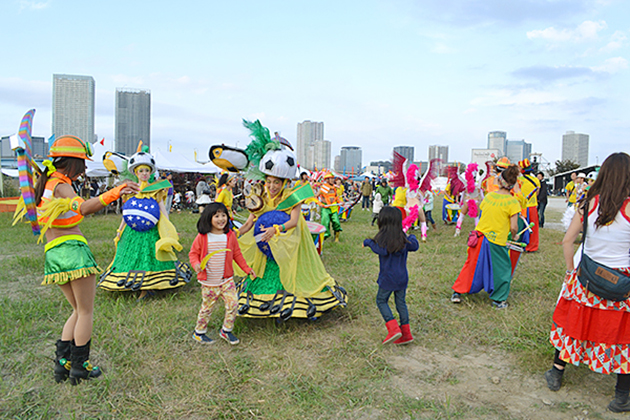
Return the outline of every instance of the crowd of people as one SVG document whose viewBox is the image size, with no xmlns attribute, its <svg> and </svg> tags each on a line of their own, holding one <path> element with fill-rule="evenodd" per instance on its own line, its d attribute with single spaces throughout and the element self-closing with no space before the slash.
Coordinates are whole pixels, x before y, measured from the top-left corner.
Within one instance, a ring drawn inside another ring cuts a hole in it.
<svg viewBox="0 0 630 420">
<path fill-rule="evenodd" d="M 506 310 L 511 285 L 521 254 L 539 251 L 539 231 L 544 225 L 548 191 L 543 177 L 526 158 L 514 165 L 505 158 L 489 163 L 485 171 L 470 163 L 462 174 L 459 167 L 449 168 L 447 185 L 442 192 L 431 188 L 431 165 L 422 176 L 418 167 L 408 164 L 391 176 L 351 181 L 331 171 L 310 172 L 300 169 L 289 143 L 257 122 L 243 121 L 252 139 L 246 150 L 247 165 L 239 168 L 222 158 L 226 171 L 218 177 L 199 177 L 194 190 L 174 184 L 171 173 L 158 177 L 155 161 L 147 149 L 141 149 L 127 161 L 129 176 L 109 190 L 97 184 L 89 188 L 95 192 L 81 198 L 71 185 L 85 172 L 85 160 L 91 156 L 91 146 L 75 136 L 59 136 L 50 148 L 50 158 L 37 183 L 35 193 L 39 222 L 47 242 L 43 284 L 57 284 L 73 310 L 56 344 L 54 378 L 58 383 L 68 379 L 74 384 L 103 375 L 89 360 L 96 286 L 107 291 L 138 292 L 141 300 L 158 290 L 179 288 L 196 276 L 201 288 L 201 306 L 192 336 L 199 343 L 208 344 L 214 341 L 208 330 L 209 317 L 220 297 L 227 308 L 218 336 L 234 346 L 240 341 L 232 332 L 237 316 L 257 318 L 270 317 L 285 321 L 292 317 L 315 319 L 331 309 L 348 305 L 349 294 L 327 271 L 318 252 L 316 231 L 333 242 L 342 242 L 342 222 L 349 220 L 354 206 L 361 202 L 361 211 L 372 211 L 371 225 L 378 225 L 378 233 L 362 243 L 380 257 L 376 303 L 387 330 L 383 343 L 407 344 L 413 341 L 406 299 L 408 253 L 416 251 L 427 241 L 429 228 L 438 229 L 432 213 L 437 196 L 443 197 L 442 230 L 455 225 L 453 236 L 459 237 L 465 216 L 473 218 L 474 228 L 467 237 L 467 257 L 452 287 L 451 302 L 459 305 L 466 295 L 486 291 L 494 308 Z M 615 412 L 630 411 L 630 331 L 627 327 L 630 299 L 612 300 L 597 295 L 581 280 L 579 267 L 584 257 L 611 268 L 621 276 L 630 274 L 630 155 L 618 152 L 606 158 L 598 174 L 577 174 L 566 190 L 567 207 L 574 210 L 563 244 L 567 272 L 554 313 L 550 340 L 556 351 L 552 368 L 544 374 L 547 385 L 554 392 L 560 388 L 566 364 L 586 364 L 592 371 L 617 374 L 615 397 L 608 407 Z M 122 221 L 115 235 L 115 256 L 104 272 L 100 270 L 79 227 L 84 217 L 120 199 L 122 203 Z M 175 227 L 170 220 L 171 208 L 198 210 L 197 235 L 185 263 L 176 254 L 183 250 Z M 397 321 L 387 303 L 393 294 L 398 317 Z M 581 251 L 574 255 L 574 243 L 582 232 Z M 410 231 L 420 229 L 420 242 Z M 238 215 L 244 208 L 248 217 Z"/>
</svg>

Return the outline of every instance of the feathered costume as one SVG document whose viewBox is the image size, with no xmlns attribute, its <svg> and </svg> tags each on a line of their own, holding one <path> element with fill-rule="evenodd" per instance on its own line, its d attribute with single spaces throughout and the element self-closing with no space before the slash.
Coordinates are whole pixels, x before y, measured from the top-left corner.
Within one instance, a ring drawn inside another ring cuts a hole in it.
<svg viewBox="0 0 630 420">
<path fill-rule="evenodd" d="M 459 209 L 453 209 L 454 206 L 459 206 L 460 198 L 460 194 L 465 190 L 465 186 L 458 174 L 459 169 L 458 166 L 447 166 L 448 178 L 447 185 L 445 189 L 443 204 L 443 221 L 447 224 L 457 223 L 459 215 Z"/>
<path fill-rule="evenodd" d="M 140 192 L 134 195 L 123 195 L 123 219 L 125 223 L 122 227 L 119 240 L 115 240 L 116 252 L 113 260 L 100 279 L 97 287 L 109 291 L 161 290 L 180 287 L 189 282 L 193 272 L 188 264 L 178 261 L 174 251 L 182 251 L 176 229 L 161 209 L 171 185 L 168 180 L 149 183 L 141 182 Z M 142 154 L 145 158 L 150 157 L 147 146 L 144 152 L 136 153 L 129 161 Z M 134 175 L 126 172 L 126 160 L 120 172 L 136 179 Z"/>
<path fill-rule="evenodd" d="M 267 242 L 256 242 L 262 228 L 282 224 L 289 220 L 292 209 L 314 196 L 310 184 L 299 185 L 292 189 L 287 188 L 287 184 L 295 175 L 296 162 L 292 151 L 282 147 L 279 141 L 270 138 L 269 131 L 258 121 L 253 122 L 244 121 L 244 126 L 250 131 L 252 140 L 245 150 L 251 163 L 245 175 L 252 188 L 245 188 L 248 195 L 246 202 L 249 210 L 256 218 L 255 226 L 239 238 L 239 245 L 248 264 L 259 277 L 253 280 L 246 278 L 238 285 L 239 297 L 239 315 L 247 317 L 278 317 L 284 321 L 292 317 L 315 318 L 338 306 L 346 306 L 347 294 L 327 272 L 318 254 L 305 220 L 300 213 L 296 227 L 277 234 Z M 255 180 L 264 180 L 267 174 L 284 180 L 283 189 L 275 197 L 271 197 L 269 191 Z M 236 273 L 241 276 L 245 274 L 235 265 Z"/>
<path fill-rule="evenodd" d="M 478 169 L 478 163 L 469 163 L 467 166 L 464 176 L 465 176 L 466 184 L 461 203 L 462 209 L 457 221 L 455 236 L 459 236 L 464 219 L 462 214 L 466 214 L 475 220 L 475 225 L 476 227 L 479 221 L 479 205 L 483 199 L 483 193 L 481 187 L 476 182 L 476 176 Z"/>
<path fill-rule="evenodd" d="M 406 171 L 405 177 L 407 192 L 406 190 L 407 203 L 406 205 L 407 215 L 403 220 L 403 228 L 405 232 L 419 220 L 421 228 L 421 237 L 424 242 L 427 236 L 427 226 L 425 216 L 423 210 L 423 202 L 425 193 L 432 190 L 431 182 L 437 177 L 440 159 L 434 159 L 429 163 L 429 167 L 422 178 L 420 175 L 420 168 L 412 163 Z"/>
</svg>

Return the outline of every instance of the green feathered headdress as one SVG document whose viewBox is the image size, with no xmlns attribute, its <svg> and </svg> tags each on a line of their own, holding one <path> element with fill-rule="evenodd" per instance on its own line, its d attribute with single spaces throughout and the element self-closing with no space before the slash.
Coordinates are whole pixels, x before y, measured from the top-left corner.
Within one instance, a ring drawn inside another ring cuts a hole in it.
<svg viewBox="0 0 630 420">
<path fill-rule="evenodd" d="M 281 148 L 279 141 L 271 138 L 269 130 L 261 124 L 259 120 L 252 122 L 243 119 L 243 124 L 250 132 L 251 141 L 248 145 L 245 150 L 250 162 L 250 165 L 245 175 L 247 179 L 260 180 L 264 180 L 266 175 L 259 170 L 259 164 L 264 155 L 271 150 L 280 150 Z"/>
</svg>

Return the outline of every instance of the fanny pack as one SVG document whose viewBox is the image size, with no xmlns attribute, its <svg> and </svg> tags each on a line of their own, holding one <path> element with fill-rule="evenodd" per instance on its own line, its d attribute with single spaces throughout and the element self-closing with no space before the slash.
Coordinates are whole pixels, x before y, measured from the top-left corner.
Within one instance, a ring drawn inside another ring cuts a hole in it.
<svg viewBox="0 0 630 420">
<path fill-rule="evenodd" d="M 467 242 L 467 246 L 473 248 L 477 246 L 480 237 L 484 234 L 476 230 L 474 230 L 469 233 L 468 241 Z"/>
<path fill-rule="evenodd" d="M 589 291 L 602 298 L 617 302 L 627 300 L 630 296 L 630 276 L 593 260 L 589 256 L 584 254 L 589 202 L 587 201 L 584 211 L 583 224 L 583 232 L 581 261 L 577 273 L 578 279 L 581 285 Z"/>
</svg>

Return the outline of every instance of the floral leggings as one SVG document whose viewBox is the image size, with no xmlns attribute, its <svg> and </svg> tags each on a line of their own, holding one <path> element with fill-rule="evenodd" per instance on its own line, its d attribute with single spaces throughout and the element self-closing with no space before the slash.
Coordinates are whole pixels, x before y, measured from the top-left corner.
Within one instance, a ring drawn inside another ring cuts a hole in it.
<svg viewBox="0 0 630 420">
<path fill-rule="evenodd" d="M 202 304 L 199 312 L 195 330 L 199 334 L 206 333 L 209 320 L 214 306 L 219 297 L 223 298 L 225 305 L 225 315 L 223 325 L 223 330 L 228 331 L 232 331 L 237 313 L 238 305 L 238 297 L 235 284 L 232 279 L 219 286 L 207 286 L 201 285 L 202 300 Z"/>
</svg>

